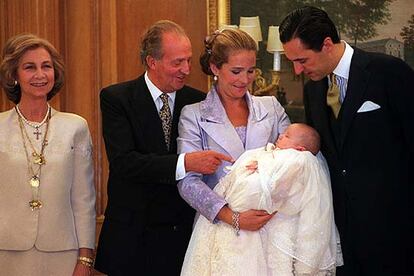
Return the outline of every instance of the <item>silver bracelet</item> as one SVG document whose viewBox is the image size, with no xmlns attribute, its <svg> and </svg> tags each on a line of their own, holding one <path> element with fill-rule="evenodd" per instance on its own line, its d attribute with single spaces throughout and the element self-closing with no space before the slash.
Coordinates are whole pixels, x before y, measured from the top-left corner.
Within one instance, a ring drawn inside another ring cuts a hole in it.
<svg viewBox="0 0 414 276">
<path fill-rule="evenodd" d="M 240 225 L 239 221 L 240 215 L 238 212 L 233 212 L 232 217 L 232 227 L 234 228 L 236 236 L 239 236 L 240 235 L 239 231 L 240 233 Z"/>
</svg>

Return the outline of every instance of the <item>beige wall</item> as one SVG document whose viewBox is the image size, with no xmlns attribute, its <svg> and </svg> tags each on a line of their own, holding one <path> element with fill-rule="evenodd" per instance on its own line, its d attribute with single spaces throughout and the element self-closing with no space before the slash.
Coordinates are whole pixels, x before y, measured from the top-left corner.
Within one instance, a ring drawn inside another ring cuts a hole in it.
<svg viewBox="0 0 414 276">
<path fill-rule="evenodd" d="M 52 105 L 59 110 L 77 113 L 87 119 L 94 143 L 95 167 L 95 181 L 97 192 L 97 209 L 98 215 L 102 215 L 106 204 L 106 183 L 108 172 L 108 166 L 101 134 L 101 123 L 99 105 L 99 90 L 109 84 L 134 78 L 143 72 L 143 68 L 139 61 L 138 52 L 139 37 L 147 26 L 160 19 L 170 19 L 183 26 L 186 30 L 193 44 L 193 65 L 189 85 L 205 91 L 207 87 L 207 78 L 202 73 L 198 63 L 198 58 L 203 48 L 203 40 L 207 33 L 208 15 L 207 8 L 208 2 L 201 0 L 44 0 L 0 0 L 0 47 L 3 48 L 5 41 L 10 37 L 22 32 L 29 32 L 34 33 L 52 42 L 64 58 L 66 65 L 66 77 L 65 86 L 62 90 L 52 101 Z M 0 111 L 4 111 L 12 107 L 2 91 L 0 95 Z"/>
</svg>

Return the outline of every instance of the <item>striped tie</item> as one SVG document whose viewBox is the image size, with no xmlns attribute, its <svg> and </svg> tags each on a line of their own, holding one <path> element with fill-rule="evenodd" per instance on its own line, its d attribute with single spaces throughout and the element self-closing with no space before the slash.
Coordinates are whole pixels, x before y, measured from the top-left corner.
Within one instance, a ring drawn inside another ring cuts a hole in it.
<svg viewBox="0 0 414 276">
<path fill-rule="evenodd" d="M 332 74 L 330 75 L 329 76 L 330 82 L 330 86 L 327 93 L 327 105 L 331 107 L 334 114 L 335 118 L 337 118 L 341 107 L 341 102 L 340 97 L 342 93 L 341 94 L 340 88 L 338 85 L 337 80 L 338 76 Z"/>
<path fill-rule="evenodd" d="M 163 104 L 159 112 L 160 119 L 161 118 L 165 141 L 168 151 L 169 149 L 170 143 L 170 139 L 172 124 L 172 117 L 168 102 L 168 96 L 166 93 L 162 93 L 160 96 Z"/>
</svg>

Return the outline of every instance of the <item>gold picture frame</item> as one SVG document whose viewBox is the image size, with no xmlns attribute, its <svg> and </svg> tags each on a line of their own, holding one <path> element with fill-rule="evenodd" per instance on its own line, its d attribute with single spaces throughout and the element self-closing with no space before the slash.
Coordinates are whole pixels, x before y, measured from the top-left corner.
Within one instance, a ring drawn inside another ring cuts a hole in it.
<svg viewBox="0 0 414 276">
<path fill-rule="evenodd" d="M 230 0 L 208 0 L 208 33 L 211 33 L 218 29 L 220 25 L 227 24 L 231 23 L 230 22 Z"/>
</svg>

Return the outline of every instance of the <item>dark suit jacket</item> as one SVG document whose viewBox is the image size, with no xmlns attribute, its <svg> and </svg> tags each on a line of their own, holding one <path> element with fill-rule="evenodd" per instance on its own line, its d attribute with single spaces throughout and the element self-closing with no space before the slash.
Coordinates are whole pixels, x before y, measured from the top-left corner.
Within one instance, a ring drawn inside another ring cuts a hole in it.
<svg viewBox="0 0 414 276">
<path fill-rule="evenodd" d="M 403 270 L 408 262 L 413 268 L 412 257 L 414 250 L 413 240 L 414 232 L 414 192 L 413 167 L 414 155 L 414 90 L 413 86 L 414 74 L 412 69 L 400 59 L 385 55 L 365 52 L 355 49 L 351 64 L 346 96 L 337 120 L 333 117 L 331 109 L 326 105 L 327 78 L 320 81 L 310 81 L 305 85 L 304 100 L 307 122 L 320 133 L 322 144 L 321 149 L 329 164 L 332 184 L 336 223 L 340 232 L 343 249 L 346 253 L 352 254 L 361 262 L 373 258 L 379 260 L 394 271 Z M 379 105 L 379 109 L 367 112 L 357 112 L 365 101 L 371 101 Z"/>
<path fill-rule="evenodd" d="M 97 269 L 112 275 L 137 275 L 175 275 L 179 272 L 191 232 L 195 212 L 180 198 L 175 179 L 176 166 L 178 158 L 176 140 L 178 133 L 177 127 L 180 113 L 183 106 L 202 100 L 206 94 L 186 86 L 176 93 L 170 149 L 168 153 L 164 140 L 161 121 L 143 75 L 138 79 L 110 86 L 102 90 L 100 95 L 102 116 L 103 134 L 109 163 L 108 196 L 108 204 L 105 213 L 105 219 L 99 241 L 96 264 Z"/>
</svg>

